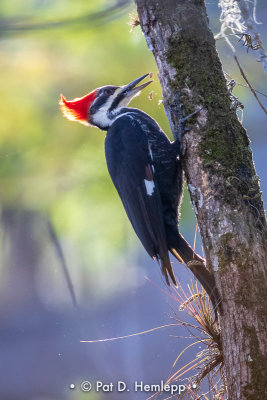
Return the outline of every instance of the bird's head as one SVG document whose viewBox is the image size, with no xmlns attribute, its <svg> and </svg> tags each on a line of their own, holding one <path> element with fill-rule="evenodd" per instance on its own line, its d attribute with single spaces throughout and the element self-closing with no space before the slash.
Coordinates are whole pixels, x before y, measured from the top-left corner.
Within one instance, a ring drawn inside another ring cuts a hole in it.
<svg viewBox="0 0 267 400">
<path fill-rule="evenodd" d="M 137 86 L 137 84 L 150 74 L 146 74 L 124 86 L 113 86 L 109 85 L 98 88 L 83 97 L 68 101 L 67 101 L 62 94 L 59 104 L 62 112 L 64 116 L 73 121 L 77 121 L 83 124 L 95 126 L 106 131 L 123 108 L 126 107 L 133 98 L 140 93 L 140 91 L 153 81 L 149 81 Z"/>
</svg>

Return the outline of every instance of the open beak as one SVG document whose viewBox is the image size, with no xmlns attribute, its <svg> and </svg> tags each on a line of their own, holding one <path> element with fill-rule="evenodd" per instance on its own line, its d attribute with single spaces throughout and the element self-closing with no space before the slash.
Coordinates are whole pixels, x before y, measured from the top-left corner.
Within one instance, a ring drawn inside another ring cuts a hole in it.
<svg viewBox="0 0 267 400">
<path fill-rule="evenodd" d="M 130 97 L 131 98 L 134 96 L 151 83 L 154 82 L 151 80 L 138 86 L 137 86 L 139 82 L 140 82 L 150 74 L 146 74 L 136 79 L 130 83 L 122 87 L 122 88 L 120 93 L 126 98 Z"/>
</svg>

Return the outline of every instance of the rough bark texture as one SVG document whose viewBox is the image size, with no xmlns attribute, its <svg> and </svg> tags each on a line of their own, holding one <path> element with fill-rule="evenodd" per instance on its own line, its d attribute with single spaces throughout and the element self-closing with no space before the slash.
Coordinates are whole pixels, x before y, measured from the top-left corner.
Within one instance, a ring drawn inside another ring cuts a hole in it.
<svg viewBox="0 0 267 400">
<path fill-rule="evenodd" d="M 267 286 L 266 277 L 267 255 L 267 244 L 266 223 L 259 185 L 259 179 L 255 171 L 247 133 L 237 119 L 236 112 L 230 109 L 230 100 L 213 36 L 208 27 L 208 22 L 204 0 L 136 0 L 140 22 L 149 48 L 153 53 L 159 69 L 159 78 L 162 86 L 164 106 L 175 138 L 177 136 L 179 116 L 187 115 L 199 107 L 203 107 L 199 114 L 190 121 L 190 131 L 185 134 L 183 139 L 184 153 L 184 170 L 201 233 L 208 266 L 215 275 L 216 282 L 222 297 L 224 313 L 220 320 L 222 333 L 223 349 L 229 399 L 262 400 L 266 398 L 267 354 L 267 313 L 266 300 Z"/>
</svg>

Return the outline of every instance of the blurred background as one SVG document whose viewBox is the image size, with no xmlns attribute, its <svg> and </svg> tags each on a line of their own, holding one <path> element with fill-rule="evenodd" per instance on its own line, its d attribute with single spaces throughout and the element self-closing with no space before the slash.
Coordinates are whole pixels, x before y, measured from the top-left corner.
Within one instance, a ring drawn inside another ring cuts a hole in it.
<svg viewBox="0 0 267 400">
<path fill-rule="evenodd" d="M 104 153 L 105 132 L 67 121 L 63 118 L 58 106 L 60 92 L 68 99 L 82 96 L 99 86 L 108 84 L 122 85 L 148 72 L 153 72 L 154 83 L 132 102 L 133 106 L 143 109 L 158 121 L 167 134 L 171 137 L 170 129 L 161 102 L 161 90 L 152 53 L 148 50 L 139 26 L 132 30 L 128 23 L 136 12 L 133 2 L 116 2 L 100 0 L 56 0 L 0 0 L 0 197 L 1 214 L 0 317 L 0 398 L 4 400 L 74 400 L 85 399 L 148 398 L 148 393 L 83 393 L 78 387 L 83 380 L 108 382 L 124 381 L 130 384 L 136 380 L 156 384 L 174 372 L 173 363 L 180 351 L 191 342 L 187 331 L 180 327 L 169 327 L 150 333 L 121 340 L 96 343 L 80 343 L 80 340 L 91 340 L 123 336 L 175 322 L 174 318 L 185 318 L 162 279 L 158 265 L 151 260 L 135 236 L 107 171 Z M 266 117 L 248 88 L 236 86 L 234 93 L 244 105 L 244 125 L 249 133 L 257 172 L 260 177 L 265 201 L 267 191 L 266 158 L 267 144 Z M 266 76 L 252 51 L 248 51 L 233 37 L 239 59 L 253 87 L 267 94 Z M 181 232 L 193 245 L 196 223 L 186 188 L 181 211 Z M 225 71 L 237 82 L 245 84 L 233 59 L 233 53 L 224 40 L 219 39 L 217 45 Z M 207 5 L 211 29 L 217 34 L 220 29 L 218 2 L 210 0 Z M 174 269 L 184 288 L 192 277 L 184 267 L 175 262 Z M 265 0 L 259 0 L 257 11 L 258 21 L 267 21 L 267 6 Z M 266 25 L 257 25 L 266 48 Z M 193 349 L 184 355 L 181 363 L 191 360 Z M 202 254 L 201 239 L 197 234 L 196 250 Z M 266 98 L 259 95 L 266 108 Z M 70 384 L 77 385 L 76 389 L 70 389 Z"/>
</svg>

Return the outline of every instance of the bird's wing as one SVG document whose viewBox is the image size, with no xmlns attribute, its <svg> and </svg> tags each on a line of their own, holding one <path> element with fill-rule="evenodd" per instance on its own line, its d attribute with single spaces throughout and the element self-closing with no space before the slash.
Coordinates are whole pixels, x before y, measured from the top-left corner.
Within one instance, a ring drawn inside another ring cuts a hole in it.
<svg viewBox="0 0 267 400">
<path fill-rule="evenodd" d="M 163 218 L 163 212 L 159 189 L 153 165 L 152 154 L 150 150 L 146 132 L 143 128 L 141 123 L 129 115 L 124 115 L 116 120 L 112 125 L 107 134 L 105 144 L 105 149 L 108 168 L 114 184 L 120 196 L 129 219 L 136 233 L 149 255 L 154 258 L 161 259 L 163 272 L 167 281 L 166 272 L 166 268 L 172 277 L 171 265 L 169 259 L 166 234 Z"/>
</svg>

